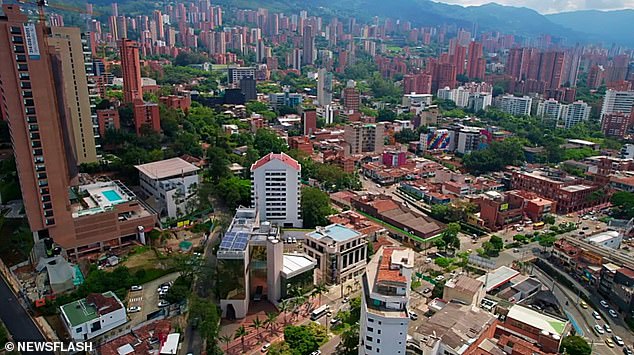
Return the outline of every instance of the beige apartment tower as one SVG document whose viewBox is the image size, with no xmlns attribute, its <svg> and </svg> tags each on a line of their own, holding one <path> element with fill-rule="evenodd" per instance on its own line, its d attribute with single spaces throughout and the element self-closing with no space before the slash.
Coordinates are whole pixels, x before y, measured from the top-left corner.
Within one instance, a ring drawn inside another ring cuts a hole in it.
<svg viewBox="0 0 634 355">
<path fill-rule="evenodd" d="M 68 119 L 72 150 L 78 164 L 96 162 L 97 158 L 96 147 L 91 108 L 81 35 L 79 28 L 69 27 L 52 27 L 49 44 L 55 48 L 61 63 L 61 71 L 64 88 L 64 93 L 66 105 L 66 114 Z"/>
<path fill-rule="evenodd" d="M 350 147 L 350 154 L 377 153 L 382 153 L 384 148 L 384 123 L 367 124 L 356 122 L 345 126 L 344 131 L 344 140 Z"/>
</svg>

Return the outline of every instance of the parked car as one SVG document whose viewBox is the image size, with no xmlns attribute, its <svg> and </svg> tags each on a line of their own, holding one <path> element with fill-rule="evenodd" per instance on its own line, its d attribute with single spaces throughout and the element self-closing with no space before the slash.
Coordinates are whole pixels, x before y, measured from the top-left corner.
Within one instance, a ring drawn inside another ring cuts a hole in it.
<svg viewBox="0 0 634 355">
<path fill-rule="evenodd" d="M 321 355 L 321 349 L 320 351 L 319 349 L 311 353 L 311 355 Z"/>
<path fill-rule="evenodd" d="M 601 317 L 597 311 L 593 311 L 592 314 L 592 315 L 595 319 L 600 320 L 601 318 Z"/>
<path fill-rule="evenodd" d="M 423 290 L 423 294 L 425 294 L 431 292 L 430 288 L 426 288 Z"/>
<path fill-rule="evenodd" d="M 616 344 L 620 346 L 624 346 L 625 345 L 623 339 L 617 335 L 613 335 L 612 339 L 613 339 Z"/>
<path fill-rule="evenodd" d="M 626 347 L 623 348 L 623 351 L 625 355 L 634 355 L 634 353 L 630 348 L 626 346 Z"/>
<path fill-rule="evenodd" d="M 604 300 L 601 300 L 600 302 L 601 306 L 605 308 L 609 308 L 609 304 Z"/>
<path fill-rule="evenodd" d="M 334 325 L 340 322 L 340 319 L 336 318 L 332 318 L 334 319 L 331 319 L 330 324 L 333 325 Z"/>
<path fill-rule="evenodd" d="M 610 316 L 614 318 L 618 318 L 618 316 L 617 312 L 612 309 L 611 308 L 608 312 Z"/>
<path fill-rule="evenodd" d="M 264 353 L 268 352 L 268 348 L 269 349 L 271 345 L 270 343 L 267 343 L 263 345 L 261 349 L 261 352 Z"/>
<path fill-rule="evenodd" d="M 342 303 L 346 303 L 349 302 L 349 298 L 348 297 L 344 297 L 342 300 Z"/>
<path fill-rule="evenodd" d="M 416 313 L 412 311 L 409 312 L 410 316 L 410 319 L 413 320 L 417 320 L 418 318 L 418 317 L 417 313 Z"/>
<path fill-rule="evenodd" d="M 604 326 L 605 331 L 608 333 L 612 333 L 612 330 L 610 326 L 606 323 Z"/>
<path fill-rule="evenodd" d="M 135 285 L 131 286 L 130 290 L 133 291 L 139 291 L 143 289 L 143 286 L 139 285 Z"/>
<path fill-rule="evenodd" d="M 586 302 L 582 300 L 580 303 L 580 306 L 585 309 L 589 308 L 588 307 L 587 303 Z"/>
<path fill-rule="evenodd" d="M 139 306 L 130 306 L 132 307 L 128 307 L 128 313 L 134 313 L 139 312 L 141 311 L 141 307 Z"/>
<path fill-rule="evenodd" d="M 158 307 L 161 308 L 169 306 L 170 303 L 164 300 L 160 300 L 158 303 Z"/>
<path fill-rule="evenodd" d="M 438 275 L 434 280 L 438 282 L 442 281 L 446 278 L 442 275 Z"/>
</svg>

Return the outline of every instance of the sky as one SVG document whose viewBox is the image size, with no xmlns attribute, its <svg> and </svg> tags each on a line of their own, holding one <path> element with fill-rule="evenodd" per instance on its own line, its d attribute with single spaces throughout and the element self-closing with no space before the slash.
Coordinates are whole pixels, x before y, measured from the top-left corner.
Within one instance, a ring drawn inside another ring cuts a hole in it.
<svg viewBox="0 0 634 355">
<path fill-rule="evenodd" d="M 435 1 L 466 6 L 475 5 L 480 5 L 492 2 L 504 5 L 527 7 L 535 10 L 543 14 L 583 10 L 607 10 L 634 9 L 634 0 L 433 0 Z"/>
</svg>

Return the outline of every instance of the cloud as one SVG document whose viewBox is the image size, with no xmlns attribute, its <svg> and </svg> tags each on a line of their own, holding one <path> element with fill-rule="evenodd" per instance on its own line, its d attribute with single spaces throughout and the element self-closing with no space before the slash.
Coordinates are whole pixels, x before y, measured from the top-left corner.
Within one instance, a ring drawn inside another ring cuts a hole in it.
<svg viewBox="0 0 634 355">
<path fill-rule="evenodd" d="M 544 14 L 562 12 L 593 9 L 600 10 L 616 10 L 630 8 L 634 8 L 634 0 L 493 0 L 433 0 L 435 1 L 466 6 L 471 6 L 482 5 L 491 2 L 495 2 L 503 5 L 532 8 L 536 11 Z"/>
</svg>

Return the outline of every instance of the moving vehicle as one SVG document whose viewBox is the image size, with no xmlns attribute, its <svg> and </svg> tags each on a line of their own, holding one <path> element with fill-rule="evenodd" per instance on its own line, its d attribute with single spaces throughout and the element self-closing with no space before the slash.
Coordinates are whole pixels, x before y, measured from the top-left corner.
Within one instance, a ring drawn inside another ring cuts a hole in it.
<svg viewBox="0 0 634 355">
<path fill-rule="evenodd" d="M 593 311 L 592 314 L 592 315 L 595 319 L 600 320 L 601 318 L 601 317 L 597 311 Z"/>
<path fill-rule="evenodd" d="M 609 304 L 604 300 L 601 300 L 600 302 L 601 306 L 605 308 L 609 308 Z"/>
<path fill-rule="evenodd" d="M 615 343 L 620 346 L 624 346 L 625 345 L 623 339 L 617 335 L 613 335 L 613 337 L 612 338 Z"/>
<path fill-rule="evenodd" d="M 319 349 L 311 353 L 311 355 L 321 355 L 321 349 L 320 351 Z"/>
<path fill-rule="evenodd" d="M 601 335 L 605 334 L 605 332 L 601 326 L 597 324 L 593 327 L 593 329 L 597 335 Z"/>
<path fill-rule="evenodd" d="M 268 352 L 268 348 L 269 349 L 271 345 L 270 343 L 268 343 L 264 344 L 261 348 L 261 352 L 264 353 Z"/>
<path fill-rule="evenodd" d="M 585 309 L 589 308 L 588 307 L 587 303 L 586 302 L 582 300 L 580 303 L 580 306 Z"/>
<path fill-rule="evenodd" d="M 534 223 L 532 227 L 533 227 L 534 231 L 535 230 L 543 229 L 545 225 L 545 223 L 543 222 L 536 222 L 538 223 Z"/>
<path fill-rule="evenodd" d="M 618 318 L 618 314 L 612 309 L 611 308 L 608 312 L 610 316 L 614 318 Z"/>
<path fill-rule="evenodd" d="M 130 308 L 129 306 L 127 312 L 130 313 L 135 313 L 141 311 L 141 307 L 139 306 L 131 306 Z"/>
<path fill-rule="evenodd" d="M 326 314 L 329 310 L 329 305 L 324 305 L 316 309 L 311 312 L 310 319 L 314 321 L 320 318 Z"/>
<path fill-rule="evenodd" d="M 130 290 L 133 291 L 139 291 L 143 289 L 143 286 L 139 285 L 135 285 L 131 286 Z"/>
</svg>

